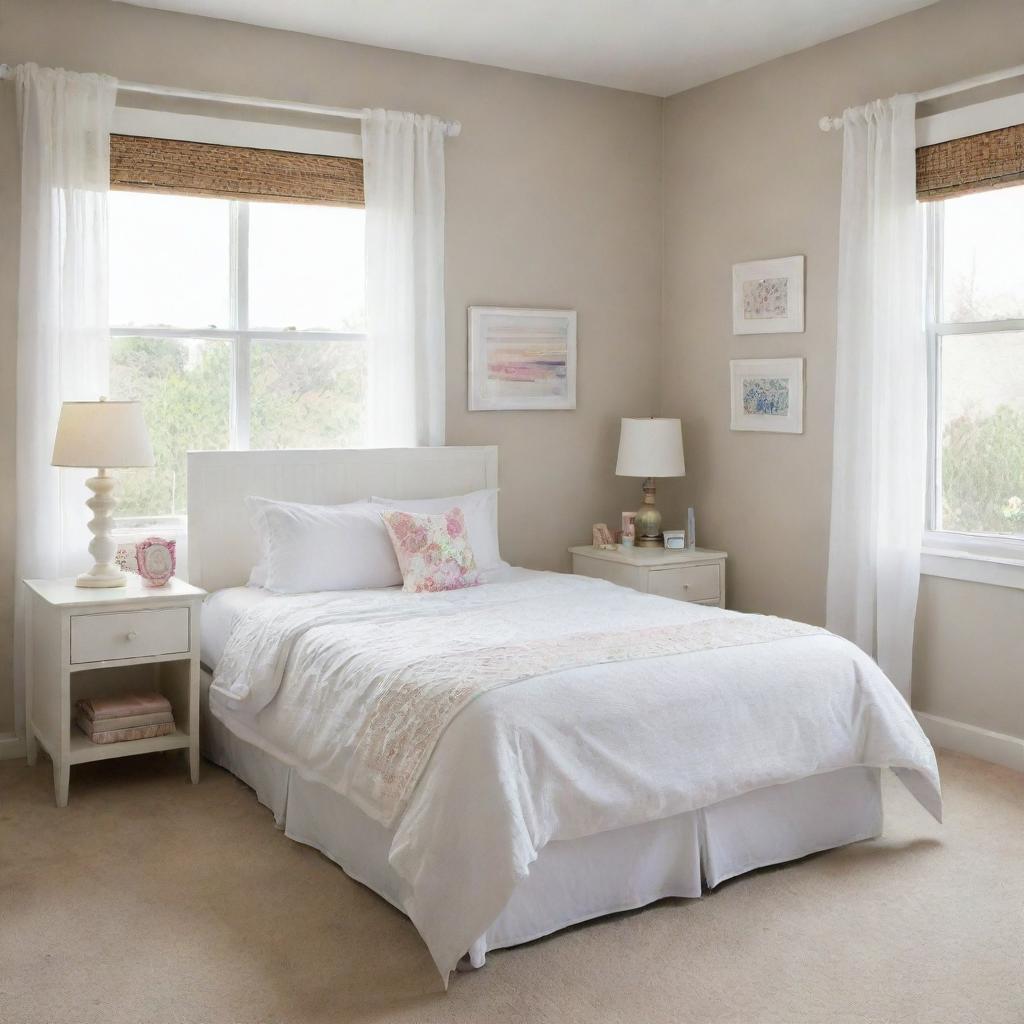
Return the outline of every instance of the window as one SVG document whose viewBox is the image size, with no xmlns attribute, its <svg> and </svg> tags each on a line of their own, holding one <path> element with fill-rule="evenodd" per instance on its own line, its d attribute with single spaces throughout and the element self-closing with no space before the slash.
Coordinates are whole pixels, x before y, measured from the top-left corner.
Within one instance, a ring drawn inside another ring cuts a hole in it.
<svg viewBox="0 0 1024 1024">
<path fill-rule="evenodd" d="M 195 449 L 344 447 L 362 444 L 364 424 L 365 367 L 363 240 L 364 212 L 361 208 L 213 198 L 150 192 L 114 191 L 109 196 L 110 232 L 111 395 L 142 401 L 156 460 L 155 468 L 119 472 L 121 523 L 186 514 L 186 451 Z"/>
<path fill-rule="evenodd" d="M 1024 558 L 1024 186 L 1012 186 L 928 203 L 928 331 L 930 350 L 930 470 L 929 509 L 930 545 L 962 548 L 997 557 Z"/>
</svg>

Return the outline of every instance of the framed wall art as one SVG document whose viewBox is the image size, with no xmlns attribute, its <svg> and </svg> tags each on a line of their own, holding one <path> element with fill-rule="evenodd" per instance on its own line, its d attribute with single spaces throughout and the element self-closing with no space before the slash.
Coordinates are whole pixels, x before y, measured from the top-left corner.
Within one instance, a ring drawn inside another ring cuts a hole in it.
<svg viewBox="0 0 1024 1024">
<path fill-rule="evenodd" d="M 576 408 L 576 312 L 572 310 L 530 309 L 469 306 L 469 358 L 468 409 L 474 411 L 537 410 L 571 410 Z"/>
<path fill-rule="evenodd" d="M 804 255 L 733 264 L 733 333 L 737 335 L 768 333 L 800 333 L 804 331 Z"/>
<path fill-rule="evenodd" d="M 731 386 L 731 429 L 737 431 L 763 431 L 789 433 L 803 433 L 803 358 L 773 358 L 773 359 L 730 360 Z"/>
</svg>

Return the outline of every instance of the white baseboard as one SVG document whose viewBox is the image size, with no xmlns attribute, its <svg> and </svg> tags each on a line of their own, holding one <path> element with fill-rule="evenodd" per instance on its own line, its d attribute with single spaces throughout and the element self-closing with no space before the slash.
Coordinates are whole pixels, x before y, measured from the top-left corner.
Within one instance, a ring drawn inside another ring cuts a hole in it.
<svg viewBox="0 0 1024 1024">
<path fill-rule="evenodd" d="M 0 733 L 0 760 L 13 759 L 26 756 L 25 739 L 12 733 Z"/>
<path fill-rule="evenodd" d="M 1015 737 L 957 721 L 921 712 L 914 712 L 927 737 L 935 746 L 963 753 L 1019 771 L 1024 772 L 1024 739 Z"/>
</svg>

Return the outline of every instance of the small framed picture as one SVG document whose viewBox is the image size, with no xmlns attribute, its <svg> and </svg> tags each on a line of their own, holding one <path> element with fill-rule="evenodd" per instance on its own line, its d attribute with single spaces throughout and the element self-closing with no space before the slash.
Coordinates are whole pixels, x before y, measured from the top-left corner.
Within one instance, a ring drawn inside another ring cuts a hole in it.
<svg viewBox="0 0 1024 1024">
<path fill-rule="evenodd" d="M 143 586 L 155 588 L 164 586 L 175 572 L 176 564 L 176 541 L 155 537 L 150 537 L 136 544 L 136 555 L 138 571 L 143 580 Z"/>
<path fill-rule="evenodd" d="M 635 523 L 636 511 L 630 511 L 628 512 L 623 512 L 621 516 L 621 528 L 623 537 L 635 538 Z"/>
<path fill-rule="evenodd" d="M 761 431 L 791 433 L 803 433 L 803 358 L 778 358 L 770 359 L 730 360 L 731 386 L 731 429 L 737 431 Z"/>
<path fill-rule="evenodd" d="M 802 333 L 804 329 L 804 255 L 733 264 L 733 333 L 737 335 L 770 333 Z"/>
</svg>

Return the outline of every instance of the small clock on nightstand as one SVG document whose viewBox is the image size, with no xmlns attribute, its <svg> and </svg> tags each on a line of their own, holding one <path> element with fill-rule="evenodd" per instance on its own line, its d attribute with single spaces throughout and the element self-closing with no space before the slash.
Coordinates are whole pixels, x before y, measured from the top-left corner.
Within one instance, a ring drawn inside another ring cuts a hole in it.
<svg viewBox="0 0 1024 1024">
<path fill-rule="evenodd" d="M 668 550 L 661 548 L 644 548 L 605 550 L 589 546 L 569 548 L 573 561 L 573 573 L 602 579 L 643 592 L 704 605 L 725 607 L 725 566 L 727 554 L 721 551 L 700 549 Z"/>
</svg>

